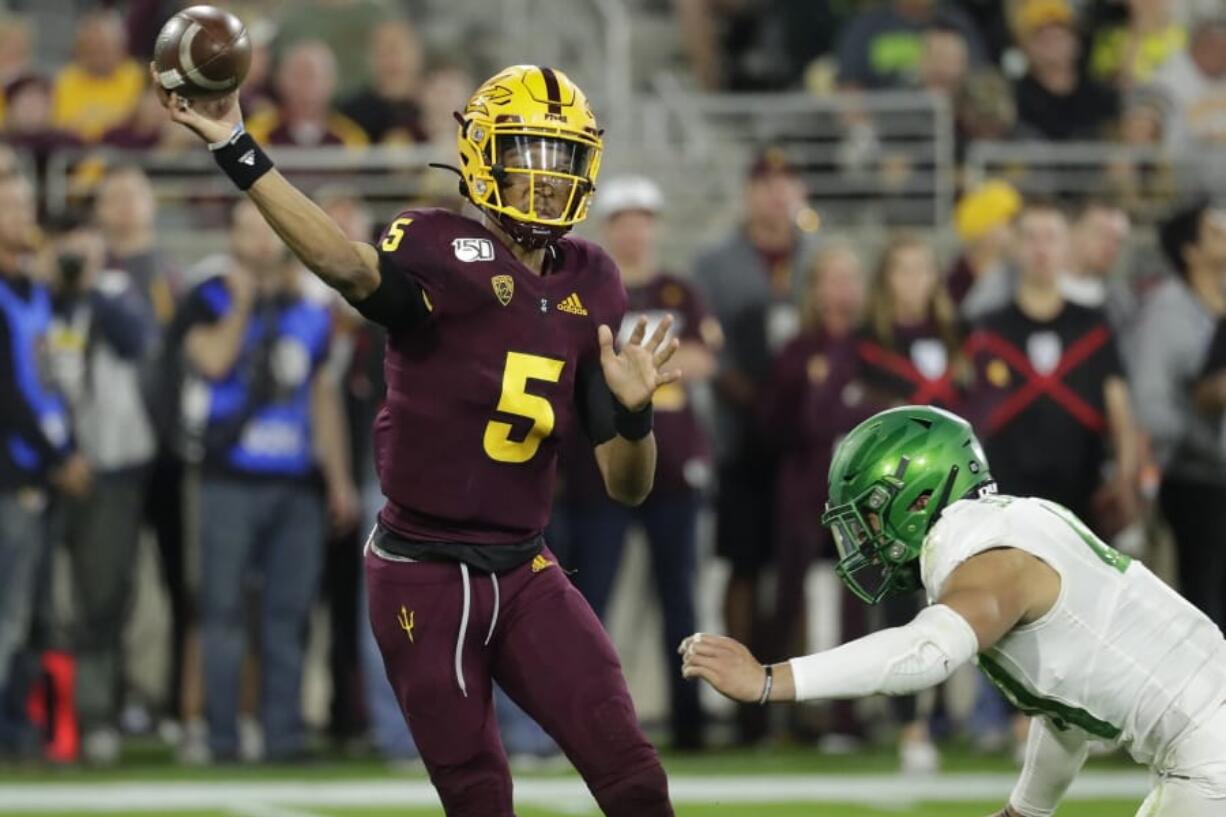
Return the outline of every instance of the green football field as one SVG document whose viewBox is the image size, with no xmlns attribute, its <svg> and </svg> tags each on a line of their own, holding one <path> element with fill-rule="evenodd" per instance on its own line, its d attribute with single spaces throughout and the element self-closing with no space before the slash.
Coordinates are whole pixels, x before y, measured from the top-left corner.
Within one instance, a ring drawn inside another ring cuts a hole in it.
<svg viewBox="0 0 1226 817">
<path fill-rule="evenodd" d="M 374 760 L 337 758 L 298 766 L 182 768 L 157 753 L 130 757 L 117 769 L 0 767 L 0 817 L 90 817 L 94 815 L 155 815 L 163 817 L 440 817 L 442 811 L 421 769 L 393 770 Z M 929 778 L 897 775 L 894 752 L 883 748 L 848 757 L 829 757 L 805 748 L 788 747 L 767 751 L 721 751 L 698 755 L 664 755 L 678 817 L 985 817 L 999 811 L 1018 771 L 1007 758 L 979 756 L 961 748 L 945 752 L 943 773 Z M 1058 817 L 1132 817 L 1149 784 L 1145 772 L 1117 756 L 1093 760 L 1074 787 Z M 600 813 L 574 772 L 556 770 L 514 776 L 518 817 L 599 817 Z"/>
</svg>

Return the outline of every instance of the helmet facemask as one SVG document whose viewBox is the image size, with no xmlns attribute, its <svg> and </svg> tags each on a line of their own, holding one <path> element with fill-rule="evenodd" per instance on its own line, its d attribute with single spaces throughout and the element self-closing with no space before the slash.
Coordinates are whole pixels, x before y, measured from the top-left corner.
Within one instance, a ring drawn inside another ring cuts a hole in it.
<svg viewBox="0 0 1226 817">
<path fill-rule="evenodd" d="M 504 134 L 496 132 L 490 141 L 491 175 L 495 181 L 492 203 L 500 224 L 514 240 L 530 249 L 536 249 L 557 240 L 585 216 L 592 191 L 592 172 L 598 153 L 596 148 L 565 138 L 525 134 Z"/>
<path fill-rule="evenodd" d="M 848 502 L 827 507 L 821 523 L 830 529 L 839 557 L 835 570 L 838 576 L 857 597 L 870 604 L 876 604 L 888 598 L 918 590 L 921 586 L 918 561 L 924 538 L 949 500 L 949 493 L 957 478 L 958 467 L 954 465 L 938 486 L 927 484 L 909 484 L 903 480 L 909 461 L 903 457 L 894 475 L 883 477 Z"/>
</svg>

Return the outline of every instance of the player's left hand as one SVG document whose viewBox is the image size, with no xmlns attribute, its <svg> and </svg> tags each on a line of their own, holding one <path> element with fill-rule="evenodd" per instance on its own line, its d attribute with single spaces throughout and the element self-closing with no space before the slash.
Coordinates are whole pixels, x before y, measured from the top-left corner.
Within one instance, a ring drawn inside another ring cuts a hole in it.
<svg viewBox="0 0 1226 817">
<path fill-rule="evenodd" d="M 697 633 L 683 640 L 678 650 L 683 659 L 682 674 L 687 679 L 702 678 L 712 685 L 717 691 L 734 700 L 746 703 L 756 703 L 761 697 L 765 682 L 765 669 L 743 644 L 729 637 L 701 633 Z"/>
<path fill-rule="evenodd" d="M 613 333 L 606 324 L 598 328 L 601 364 L 606 381 L 615 398 L 628 410 L 637 411 L 646 408 L 657 388 L 680 379 L 680 371 L 663 369 L 680 345 L 676 338 L 667 339 L 673 323 L 672 316 L 665 316 L 651 335 L 645 339 L 647 323 L 645 316 L 639 318 L 628 341 L 619 352 L 615 350 Z"/>
</svg>

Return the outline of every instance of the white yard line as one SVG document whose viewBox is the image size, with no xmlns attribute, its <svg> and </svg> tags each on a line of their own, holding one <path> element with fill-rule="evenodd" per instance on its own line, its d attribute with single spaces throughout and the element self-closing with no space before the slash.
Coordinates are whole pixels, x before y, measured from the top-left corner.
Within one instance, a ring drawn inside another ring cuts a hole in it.
<svg viewBox="0 0 1226 817">
<path fill-rule="evenodd" d="M 244 817 L 313 817 L 299 808 L 346 808 L 438 805 L 437 797 L 428 782 L 378 779 L 369 781 L 295 782 L 250 782 L 238 781 L 82 784 L 70 783 L 30 784 L 0 784 L 0 812 L 80 811 L 93 813 L 148 812 L 243 809 Z M 951 774 L 925 778 L 906 777 L 901 775 L 676 776 L 669 781 L 674 802 L 690 804 L 787 802 L 893 804 L 927 801 L 973 801 L 1001 799 L 1009 793 L 1017 777 L 1010 774 Z M 1150 789 L 1149 777 L 1143 772 L 1093 772 L 1080 775 L 1070 794 L 1070 799 L 1142 798 Z M 580 779 L 517 780 L 515 794 L 516 803 L 578 808 L 593 802 Z"/>
<path fill-rule="evenodd" d="M 266 803 L 252 802 L 254 803 L 231 803 L 224 809 L 237 817 L 321 817 L 321 815 L 296 808 L 292 809 Z"/>
</svg>

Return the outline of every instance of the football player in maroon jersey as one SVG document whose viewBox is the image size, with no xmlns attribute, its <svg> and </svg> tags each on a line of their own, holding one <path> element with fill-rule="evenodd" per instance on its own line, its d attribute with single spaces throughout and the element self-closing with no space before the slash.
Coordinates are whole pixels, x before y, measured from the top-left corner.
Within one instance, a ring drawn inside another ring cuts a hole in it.
<svg viewBox="0 0 1226 817">
<path fill-rule="evenodd" d="M 505 69 L 479 88 L 458 118 L 459 173 L 470 207 L 464 216 L 436 210 L 409 210 L 392 221 L 376 246 L 348 240 L 335 223 L 282 176 L 244 128 L 236 100 L 195 102 L 163 93 L 172 117 L 207 141 L 220 167 L 251 199 L 303 263 L 369 318 L 387 327 L 387 401 L 375 425 L 376 462 L 386 503 L 366 548 L 371 621 L 390 680 L 448 816 L 513 816 L 510 775 L 493 714 L 491 686 L 495 680 L 556 739 L 585 779 L 605 815 L 652 817 L 673 814 L 659 757 L 641 731 L 612 645 L 589 606 L 562 573 L 542 537 L 553 494 L 557 441 L 577 421 L 588 432 L 608 494 L 627 505 L 642 502 L 651 490 L 657 457 L 651 418 L 652 393 L 680 377 L 665 367 L 677 347 L 666 318 L 648 338 L 641 322 L 619 351 L 609 327 L 620 326 L 627 298 L 614 262 L 597 246 L 566 233 L 587 214 L 600 164 L 602 136 L 582 91 L 558 70 L 524 65 Z"/>
</svg>

